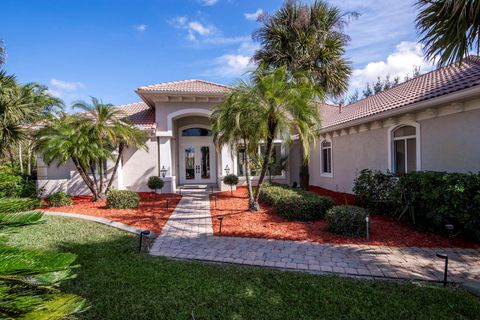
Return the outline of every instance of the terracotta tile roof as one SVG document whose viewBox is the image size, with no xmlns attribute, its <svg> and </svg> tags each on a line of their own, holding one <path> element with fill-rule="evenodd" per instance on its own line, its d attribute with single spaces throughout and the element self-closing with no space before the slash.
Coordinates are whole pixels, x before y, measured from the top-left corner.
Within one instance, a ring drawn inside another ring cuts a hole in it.
<svg viewBox="0 0 480 320">
<path fill-rule="evenodd" d="M 133 123 L 143 129 L 156 129 L 155 116 L 155 109 L 150 108 L 146 103 L 142 102 L 137 102 L 129 104 L 117 106 L 117 107 L 125 112 Z"/>
<path fill-rule="evenodd" d="M 226 93 L 230 91 L 229 87 L 224 85 L 206 81 L 202 80 L 184 80 L 182 81 L 168 82 L 145 86 L 139 87 L 138 91 L 164 92 L 179 93 L 210 93 L 219 94 Z"/>
<path fill-rule="evenodd" d="M 321 105 L 322 115 L 322 128 L 325 128 L 346 123 L 350 121 L 356 120 L 423 101 L 465 89 L 475 86 L 480 85 L 480 58 L 477 56 L 470 56 L 460 65 L 450 65 L 430 72 L 400 84 L 397 86 L 344 107 L 341 114 L 337 106 L 325 105 Z"/>
</svg>

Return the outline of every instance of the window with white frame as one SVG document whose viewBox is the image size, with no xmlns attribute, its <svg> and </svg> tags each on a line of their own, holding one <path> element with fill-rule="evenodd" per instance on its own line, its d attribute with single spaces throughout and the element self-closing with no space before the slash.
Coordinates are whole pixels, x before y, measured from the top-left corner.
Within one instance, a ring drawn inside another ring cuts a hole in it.
<svg viewBox="0 0 480 320">
<path fill-rule="evenodd" d="M 411 172 L 417 170 L 417 130 L 414 126 L 407 125 L 399 127 L 392 132 L 392 141 L 393 157 L 392 169 L 394 173 L 401 174 Z"/>
<path fill-rule="evenodd" d="M 325 176 L 331 176 L 332 174 L 332 142 L 328 140 L 324 140 L 321 144 L 321 174 Z"/>
<path fill-rule="evenodd" d="M 267 175 L 276 176 L 281 176 L 283 173 L 283 164 L 282 147 L 282 143 L 274 143 L 272 149 L 271 162 L 269 167 L 270 171 Z M 246 164 L 244 158 L 245 149 L 243 146 L 239 146 L 237 150 L 237 154 L 238 176 L 245 176 L 246 168 Z M 261 144 L 258 151 L 258 157 L 263 160 L 263 156 L 265 152 L 265 148 L 264 144 Z M 257 176 L 259 168 L 255 168 L 251 163 L 250 172 L 252 176 Z M 254 162 L 254 159 L 250 159 Z"/>
</svg>

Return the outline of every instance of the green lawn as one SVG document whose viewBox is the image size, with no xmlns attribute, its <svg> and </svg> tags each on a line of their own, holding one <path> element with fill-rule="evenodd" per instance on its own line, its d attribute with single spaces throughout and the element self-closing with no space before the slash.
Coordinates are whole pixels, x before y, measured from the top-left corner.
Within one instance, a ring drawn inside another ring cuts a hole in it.
<svg viewBox="0 0 480 320">
<path fill-rule="evenodd" d="M 65 284 L 63 290 L 87 297 L 92 307 L 81 316 L 87 319 L 415 319 L 478 319 L 480 315 L 480 302 L 459 288 L 445 289 L 437 285 L 411 284 L 382 281 L 364 281 L 291 272 L 285 272 L 262 269 L 172 261 L 136 253 L 137 238 L 109 227 L 87 222 L 50 217 L 47 223 L 23 228 L 21 232 L 12 236 L 11 243 L 27 247 L 35 247 L 58 251 L 76 253 L 81 266 L 77 271 L 78 277 Z"/>
</svg>

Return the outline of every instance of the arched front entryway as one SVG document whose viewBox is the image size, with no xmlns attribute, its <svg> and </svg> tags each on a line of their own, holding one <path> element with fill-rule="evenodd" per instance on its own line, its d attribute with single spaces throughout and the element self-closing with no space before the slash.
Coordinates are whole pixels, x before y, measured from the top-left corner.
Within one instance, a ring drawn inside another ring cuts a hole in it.
<svg viewBox="0 0 480 320">
<path fill-rule="evenodd" d="M 216 154 L 215 147 L 212 136 L 212 132 L 208 126 L 193 124 L 179 128 L 178 133 L 178 150 L 179 172 L 179 184 L 183 185 L 188 184 L 209 184 L 216 183 Z"/>
</svg>

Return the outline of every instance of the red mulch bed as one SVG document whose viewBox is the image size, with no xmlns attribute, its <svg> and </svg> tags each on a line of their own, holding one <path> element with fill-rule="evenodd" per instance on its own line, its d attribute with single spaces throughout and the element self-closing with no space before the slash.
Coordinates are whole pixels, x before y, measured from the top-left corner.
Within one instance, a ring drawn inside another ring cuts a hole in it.
<svg viewBox="0 0 480 320">
<path fill-rule="evenodd" d="M 330 190 L 315 186 L 309 186 L 308 191 L 310 191 L 318 194 L 324 196 L 328 196 L 332 198 L 338 206 L 339 205 L 355 205 L 356 201 L 355 195 L 352 194 L 335 192 Z"/>
<path fill-rule="evenodd" d="M 106 200 L 104 199 L 92 202 L 90 196 L 83 196 L 73 197 L 74 205 L 66 207 L 55 207 L 44 208 L 45 210 L 59 212 L 75 213 L 104 218 L 123 223 L 140 228 L 150 230 L 156 233 L 160 233 L 167 220 L 168 220 L 176 206 L 181 199 L 181 195 L 171 194 L 139 193 L 141 198 L 139 208 L 133 209 L 110 209 L 106 207 Z M 168 199 L 169 208 L 165 207 Z"/>
<path fill-rule="evenodd" d="M 214 235 L 220 235 L 218 216 L 224 216 L 221 236 L 249 237 L 286 240 L 307 241 L 322 243 L 349 244 L 363 244 L 383 246 L 406 247 L 449 247 L 480 248 L 479 244 L 456 238 L 452 239 L 438 235 L 417 231 L 408 225 L 388 216 L 371 215 L 371 222 L 370 241 L 368 242 L 363 238 L 355 238 L 337 235 L 326 231 L 326 222 L 322 220 L 306 223 L 285 220 L 281 215 L 274 212 L 273 208 L 261 204 L 261 210 L 257 212 L 248 212 L 247 189 L 241 188 L 233 192 L 233 196 L 228 192 L 218 193 L 217 208 L 215 208 L 215 202 L 211 196 L 211 209 L 214 231 Z M 346 204 L 343 200 L 340 204 Z"/>
</svg>

